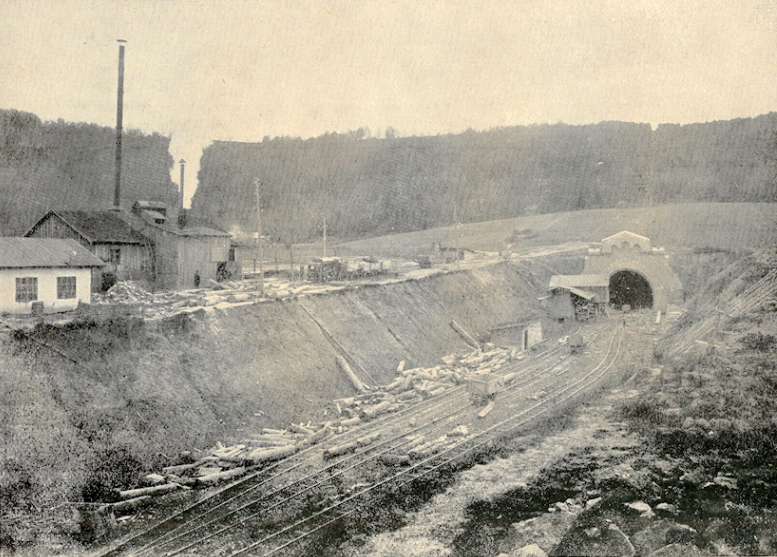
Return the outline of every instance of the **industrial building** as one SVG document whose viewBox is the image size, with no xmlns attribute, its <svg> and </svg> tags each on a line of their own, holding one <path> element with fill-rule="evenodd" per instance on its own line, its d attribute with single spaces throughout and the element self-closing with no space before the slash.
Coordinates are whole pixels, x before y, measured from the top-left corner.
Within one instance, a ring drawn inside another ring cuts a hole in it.
<svg viewBox="0 0 777 557">
<path fill-rule="evenodd" d="M 80 303 L 91 303 L 91 292 L 92 270 L 101 268 L 105 263 L 73 239 L 66 239 L 1 237 L 0 242 L 0 312 L 16 314 L 39 314 L 69 311 L 77 308 Z"/>
<path fill-rule="evenodd" d="M 95 275 L 92 279 L 93 290 L 101 286 L 101 273 L 111 272 L 117 280 L 147 280 L 153 283 L 153 245 L 150 240 L 133 229 L 113 211 L 58 211 L 50 210 L 30 228 L 24 237 L 41 238 L 74 239 L 106 264 L 101 268 L 95 268 Z"/>
</svg>

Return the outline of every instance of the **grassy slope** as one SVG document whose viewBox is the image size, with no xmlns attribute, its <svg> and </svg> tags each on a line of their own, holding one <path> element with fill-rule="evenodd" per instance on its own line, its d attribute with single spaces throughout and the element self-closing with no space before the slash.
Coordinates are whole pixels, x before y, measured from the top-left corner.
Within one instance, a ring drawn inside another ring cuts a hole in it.
<svg viewBox="0 0 777 557">
<path fill-rule="evenodd" d="M 689 203 L 625 209 L 604 209 L 539 215 L 487 222 L 460 225 L 458 243 L 454 227 L 446 227 L 344 243 L 336 247 L 341 254 L 370 254 L 388 257 L 428 253 L 433 242 L 440 242 L 446 246 L 457 246 L 486 251 L 502 251 L 512 243 L 514 252 L 537 246 L 559 244 L 575 240 L 595 242 L 626 229 L 651 238 L 653 245 L 677 248 L 713 248 L 734 250 L 770 246 L 777 235 L 777 204 L 761 203 Z M 531 231 L 518 236 L 516 241 L 511 240 L 515 231 Z"/>
</svg>

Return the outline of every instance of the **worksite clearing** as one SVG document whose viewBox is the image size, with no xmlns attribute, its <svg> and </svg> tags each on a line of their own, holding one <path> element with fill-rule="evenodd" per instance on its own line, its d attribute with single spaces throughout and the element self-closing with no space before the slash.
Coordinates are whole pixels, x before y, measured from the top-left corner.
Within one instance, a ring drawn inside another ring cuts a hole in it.
<svg viewBox="0 0 777 557">
<path fill-rule="evenodd" d="M 771 499 L 747 501 L 760 461 L 742 464 L 746 449 L 721 439 L 748 439 L 777 426 L 774 404 L 760 401 L 738 421 L 720 416 L 727 404 L 714 402 L 730 376 L 711 373 L 710 364 L 740 370 L 739 359 L 761 357 L 755 367 L 768 383 L 774 364 L 776 261 L 774 254 L 705 249 L 672 253 L 671 264 L 685 287 L 686 303 L 660 315 L 653 309 L 619 312 L 583 323 L 546 318 L 545 301 L 550 276 L 580 274 L 590 243 L 576 242 L 515 253 L 470 252 L 466 258 L 427 268 L 398 265 L 395 273 L 312 284 L 278 277 L 217 283 L 185 292 L 151 293 L 132 283 L 120 283 L 89 307 L 69 315 L 4 320 L 2 367 L 4 420 L 11 425 L 14 459 L 7 460 L 0 495 L 19 504 L 3 515 L 5 545 L 20 551 L 68 554 L 153 555 L 315 554 L 320 555 L 592 555 L 769 554 L 775 547 Z M 539 320 L 543 338 L 530 347 L 492 345 L 490 332 L 506 325 L 521 326 Z M 702 449 L 714 441 L 722 443 L 713 463 Z M 773 487 L 777 479 L 759 471 L 760 486 Z M 735 401 L 750 409 L 749 394 Z M 668 438 L 686 449 L 673 453 Z M 764 391 L 754 378 L 744 384 Z"/>
</svg>

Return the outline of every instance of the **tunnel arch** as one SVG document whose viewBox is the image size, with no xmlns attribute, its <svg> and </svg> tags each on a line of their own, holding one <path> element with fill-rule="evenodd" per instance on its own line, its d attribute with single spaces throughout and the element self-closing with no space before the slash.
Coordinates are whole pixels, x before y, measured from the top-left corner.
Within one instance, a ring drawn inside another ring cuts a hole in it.
<svg viewBox="0 0 777 557">
<path fill-rule="evenodd" d="M 610 298 L 610 305 L 616 308 L 619 308 L 626 304 L 635 309 L 652 309 L 654 305 L 654 296 L 653 287 L 647 277 L 641 272 L 631 269 L 624 268 L 617 270 L 610 274 L 609 284 Z"/>
</svg>

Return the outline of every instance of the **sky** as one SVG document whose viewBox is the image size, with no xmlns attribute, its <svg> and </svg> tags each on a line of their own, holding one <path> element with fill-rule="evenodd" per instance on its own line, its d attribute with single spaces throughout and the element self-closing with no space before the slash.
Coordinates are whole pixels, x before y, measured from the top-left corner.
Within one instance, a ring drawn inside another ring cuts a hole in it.
<svg viewBox="0 0 777 557">
<path fill-rule="evenodd" d="M 29 111 L 44 119 L 115 126 L 119 39 L 126 39 L 124 128 L 170 136 L 173 160 L 186 159 L 186 197 L 193 195 L 201 151 L 214 140 L 258 142 L 265 136 L 313 137 L 328 132 L 342 133 L 364 127 L 381 137 L 390 126 L 403 135 L 430 135 L 507 126 L 563 122 L 576 125 L 611 120 L 651 123 L 692 123 L 755 116 L 777 110 L 777 0 L 702 0 L 663 1 L 643 0 L 179 0 L 0 0 L 0 108 Z M 170 177 L 179 183 L 179 168 L 176 163 Z"/>
</svg>

